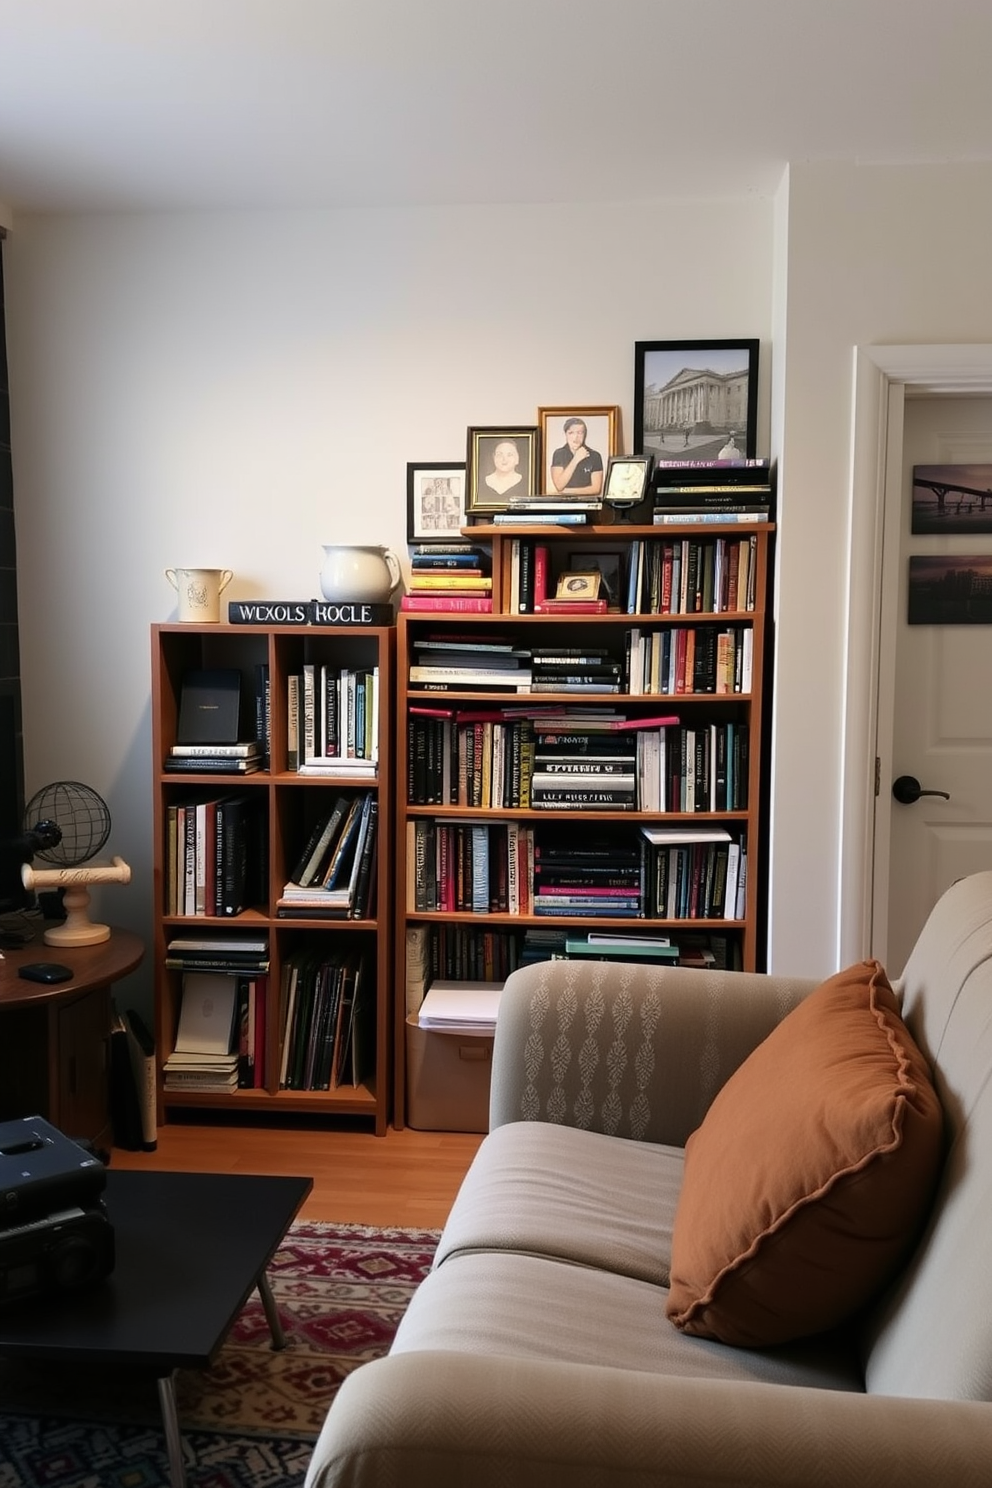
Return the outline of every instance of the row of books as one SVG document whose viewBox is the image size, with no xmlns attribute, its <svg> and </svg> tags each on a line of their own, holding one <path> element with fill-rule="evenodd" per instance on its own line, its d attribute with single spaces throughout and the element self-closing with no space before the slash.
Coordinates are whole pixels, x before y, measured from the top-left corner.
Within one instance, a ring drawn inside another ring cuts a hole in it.
<svg viewBox="0 0 992 1488">
<path fill-rule="evenodd" d="M 416 1014 L 431 983 L 435 978 L 503 983 L 520 964 L 521 940 L 519 934 L 460 923 L 422 923 L 408 924 L 406 931 L 406 1010 L 408 1015 Z"/>
<path fill-rule="evenodd" d="M 512 821 L 472 823 L 434 818 L 409 821 L 407 848 L 407 900 L 410 913 L 466 913 L 583 918 L 743 918 L 741 847 L 725 827 L 646 829 L 636 834 L 575 832 L 565 835 L 545 835 L 531 824 Z"/>
<path fill-rule="evenodd" d="M 369 917 L 375 889 L 378 848 L 378 797 L 374 790 L 339 794 L 330 809 L 323 813 L 313 826 L 310 836 L 277 902 L 277 916 L 281 918 L 340 918 L 360 919 Z"/>
<path fill-rule="evenodd" d="M 287 770 L 305 775 L 346 774 L 373 779 L 378 770 L 380 697 L 378 668 L 337 667 L 329 664 L 305 663 L 301 673 L 287 677 Z"/>
<path fill-rule="evenodd" d="M 172 915 L 234 917 L 251 904 L 265 897 L 264 868 L 266 861 L 266 820 L 263 803 L 238 794 L 200 795 L 168 804 L 166 815 L 166 847 L 165 856 L 166 912 Z"/>
<path fill-rule="evenodd" d="M 280 1051 L 279 1088 L 294 1090 L 329 1090 L 361 1083 L 372 1063 L 375 1014 L 375 977 L 372 959 L 362 951 L 328 953 L 325 946 L 304 946 L 289 956 L 284 964 L 280 984 L 279 1045 Z"/>
<path fill-rule="evenodd" d="M 626 633 L 627 652 L 623 688 L 631 696 L 650 695 L 670 696 L 708 694 L 721 696 L 750 693 L 753 673 L 753 628 L 748 625 L 726 626 L 695 625 L 669 627 L 648 631 L 636 626 Z"/>
<path fill-rule="evenodd" d="M 755 609 L 757 573 L 757 540 L 752 534 L 741 538 L 730 537 L 665 539 L 661 538 L 633 539 L 629 549 L 626 588 L 626 613 L 631 614 L 749 613 Z"/>
<path fill-rule="evenodd" d="M 532 719 L 436 718 L 412 715 L 408 718 L 409 804 L 504 809 L 593 809 L 659 811 L 733 811 L 747 809 L 748 793 L 749 730 L 746 722 L 719 719 L 690 726 L 677 723 L 604 734 L 583 730 L 580 722 L 570 734 L 543 731 Z"/>
</svg>

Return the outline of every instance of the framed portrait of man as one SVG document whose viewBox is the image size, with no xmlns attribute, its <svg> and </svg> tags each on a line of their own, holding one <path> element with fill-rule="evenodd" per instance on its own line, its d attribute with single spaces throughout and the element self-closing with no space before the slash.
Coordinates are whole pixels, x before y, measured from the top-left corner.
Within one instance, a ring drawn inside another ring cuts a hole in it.
<svg viewBox="0 0 992 1488">
<path fill-rule="evenodd" d="M 587 406 L 570 405 L 538 408 L 542 453 L 541 496 L 566 501 L 597 501 L 602 499 L 605 473 L 610 458 L 619 453 L 621 410 L 617 405 Z"/>
<path fill-rule="evenodd" d="M 469 427 L 467 434 L 467 512 L 472 515 L 483 515 L 488 512 L 503 512 L 511 509 L 515 502 L 535 497 L 538 466 L 539 432 L 535 426 L 511 427 Z"/>
<path fill-rule="evenodd" d="M 465 497 L 465 464 L 461 462 L 410 462 L 407 466 L 407 542 L 434 541 L 457 536 L 466 522 Z"/>
</svg>

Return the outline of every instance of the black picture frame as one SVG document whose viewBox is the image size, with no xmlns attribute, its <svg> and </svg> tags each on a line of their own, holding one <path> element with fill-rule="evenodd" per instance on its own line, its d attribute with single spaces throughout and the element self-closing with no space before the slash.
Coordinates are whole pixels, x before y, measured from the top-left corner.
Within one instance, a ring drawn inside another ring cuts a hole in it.
<svg viewBox="0 0 992 1488">
<path fill-rule="evenodd" d="M 466 511 L 469 516 L 480 517 L 486 514 L 511 511 L 517 501 L 532 500 L 537 494 L 540 448 L 540 432 L 537 426 L 470 426 L 467 431 L 466 476 Z M 490 475 L 498 479 L 500 474 L 495 468 L 494 459 L 498 447 L 507 444 L 516 446 L 517 460 L 514 470 L 520 475 L 516 483 L 501 490 L 492 488 L 488 483 Z"/>
<path fill-rule="evenodd" d="M 754 458 L 756 454 L 759 340 L 750 338 L 721 340 L 636 341 L 635 346 L 634 453 L 653 454 L 656 464 L 694 459 Z M 732 453 L 724 453 L 732 438 Z"/>
<path fill-rule="evenodd" d="M 908 606 L 907 621 L 909 625 L 992 625 L 992 553 L 959 555 L 918 555 L 910 557 L 908 563 Z"/>
<path fill-rule="evenodd" d="M 466 524 L 466 468 L 464 462 L 431 461 L 427 462 L 407 462 L 407 543 L 438 541 L 459 537 L 461 530 Z"/>
</svg>

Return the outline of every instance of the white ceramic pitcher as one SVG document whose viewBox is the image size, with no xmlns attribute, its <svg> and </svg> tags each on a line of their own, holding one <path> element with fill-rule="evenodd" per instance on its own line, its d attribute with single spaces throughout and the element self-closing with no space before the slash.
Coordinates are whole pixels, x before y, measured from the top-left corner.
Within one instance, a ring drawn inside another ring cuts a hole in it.
<svg viewBox="0 0 992 1488">
<path fill-rule="evenodd" d="M 180 622 L 217 623 L 220 619 L 220 596 L 233 577 L 233 571 L 225 569 L 187 568 L 169 569 L 164 570 L 167 579 L 177 592 L 178 602 L 177 618 Z"/>
<path fill-rule="evenodd" d="M 320 587 L 325 599 L 332 602 L 351 601 L 370 603 L 387 603 L 400 583 L 401 575 L 399 561 L 390 549 L 379 546 L 323 545 L 325 557 L 320 573 Z"/>
</svg>

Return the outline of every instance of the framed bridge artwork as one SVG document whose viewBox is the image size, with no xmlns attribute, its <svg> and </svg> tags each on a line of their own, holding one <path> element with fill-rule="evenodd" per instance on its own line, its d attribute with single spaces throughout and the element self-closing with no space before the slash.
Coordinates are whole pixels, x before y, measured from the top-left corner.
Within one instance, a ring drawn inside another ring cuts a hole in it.
<svg viewBox="0 0 992 1488">
<path fill-rule="evenodd" d="M 911 534 L 939 535 L 992 534 L 992 464 L 915 465 L 913 473 Z"/>
</svg>

